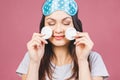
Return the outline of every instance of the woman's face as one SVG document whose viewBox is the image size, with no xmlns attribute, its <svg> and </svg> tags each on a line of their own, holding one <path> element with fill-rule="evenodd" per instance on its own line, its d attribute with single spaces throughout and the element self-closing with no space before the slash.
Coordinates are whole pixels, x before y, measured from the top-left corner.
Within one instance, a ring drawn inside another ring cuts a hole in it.
<svg viewBox="0 0 120 80">
<path fill-rule="evenodd" d="M 53 31 L 53 35 L 52 36 L 49 40 L 54 46 L 63 46 L 68 45 L 70 41 L 65 38 L 65 32 L 67 28 L 72 27 L 73 27 L 73 24 L 72 17 L 63 11 L 57 11 L 53 12 L 51 15 L 45 17 L 45 26 L 46 26 L 50 27 Z"/>
</svg>

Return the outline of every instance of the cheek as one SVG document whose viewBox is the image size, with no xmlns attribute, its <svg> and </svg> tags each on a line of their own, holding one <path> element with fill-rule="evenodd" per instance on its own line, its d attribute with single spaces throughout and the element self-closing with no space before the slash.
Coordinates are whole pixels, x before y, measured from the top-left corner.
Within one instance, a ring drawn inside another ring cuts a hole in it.
<svg viewBox="0 0 120 80">
<path fill-rule="evenodd" d="M 45 21 L 44 26 L 48 26 L 48 25 Z"/>
<path fill-rule="evenodd" d="M 67 29 L 72 28 L 70 27 L 74 28 L 74 26 L 64 26 L 64 33 L 65 33 Z"/>
</svg>

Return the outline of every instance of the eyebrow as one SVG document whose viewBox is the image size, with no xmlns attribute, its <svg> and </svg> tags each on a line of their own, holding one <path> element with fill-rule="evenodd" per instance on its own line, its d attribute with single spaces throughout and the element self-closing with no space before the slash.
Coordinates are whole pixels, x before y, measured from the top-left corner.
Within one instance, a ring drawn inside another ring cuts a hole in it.
<svg viewBox="0 0 120 80">
<path fill-rule="evenodd" d="M 67 19 L 71 19 L 71 17 L 66 17 L 61 20 L 63 21 Z M 54 21 L 56 20 L 52 18 L 48 18 L 45 20 L 49 20 L 49 19 Z"/>
<path fill-rule="evenodd" d="M 50 20 L 48 19 L 53 20 L 55 19 L 52 18 L 48 18 L 45 20 Z"/>
<path fill-rule="evenodd" d="M 67 19 L 70 19 L 71 21 L 71 17 L 67 17 L 63 19 L 63 21 Z"/>
</svg>

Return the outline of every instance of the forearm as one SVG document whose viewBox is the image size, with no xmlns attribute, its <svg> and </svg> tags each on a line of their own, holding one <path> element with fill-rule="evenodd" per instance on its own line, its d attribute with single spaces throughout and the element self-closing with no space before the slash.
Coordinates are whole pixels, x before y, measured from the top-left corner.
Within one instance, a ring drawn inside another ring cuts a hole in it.
<svg viewBox="0 0 120 80">
<path fill-rule="evenodd" d="M 79 67 L 79 80 L 92 80 L 92 78 L 90 72 L 89 65 L 87 60 L 80 60 L 78 61 Z"/>
<path fill-rule="evenodd" d="M 27 76 L 26 80 L 38 80 L 39 68 L 40 64 L 38 63 L 39 64 L 32 62 L 34 61 L 30 61 L 29 68 L 27 75 Z"/>
</svg>

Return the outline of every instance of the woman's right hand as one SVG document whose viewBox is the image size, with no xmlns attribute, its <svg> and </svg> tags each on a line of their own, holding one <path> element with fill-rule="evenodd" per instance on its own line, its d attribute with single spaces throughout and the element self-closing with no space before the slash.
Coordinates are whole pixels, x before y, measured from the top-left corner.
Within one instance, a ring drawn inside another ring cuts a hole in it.
<svg viewBox="0 0 120 80">
<path fill-rule="evenodd" d="M 30 59 L 31 61 L 37 63 L 35 62 L 40 63 L 42 56 L 43 58 L 45 45 L 46 43 L 47 45 L 47 41 L 41 37 L 45 36 L 39 33 L 34 33 L 31 40 L 27 43 L 27 48 L 29 53 Z"/>
</svg>

